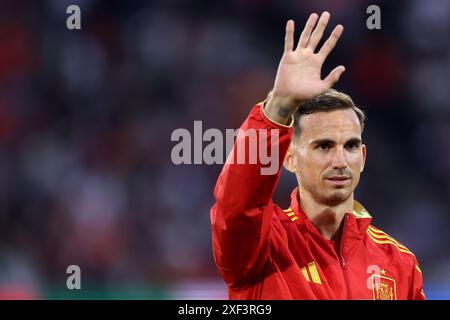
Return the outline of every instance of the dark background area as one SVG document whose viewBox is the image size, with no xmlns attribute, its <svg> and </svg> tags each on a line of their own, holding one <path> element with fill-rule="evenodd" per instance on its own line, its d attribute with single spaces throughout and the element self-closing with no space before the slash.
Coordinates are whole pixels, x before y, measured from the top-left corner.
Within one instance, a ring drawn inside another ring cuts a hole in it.
<svg viewBox="0 0 450 320">
<path fill-rule="evenodd" d="M 99 297 L 104 298 L 226 298 L 225 286 L 216 271 L 211 250 L 209 210 L 213 203 L 212 191 L 222 165 L 174 165 L 171 160 L 171 132 L 180 127 L 193 132 L 194 120 L 202 120 L 203 130 L 210 128 L 238 128 L 254 104 L 264 99 L 271 88 L 282 52 L 285 21 L 290 18 L 296 21 L 297 37 L 309 13 L 327 10 L 332 14 L 331 25 L 344 24 L 344 34 L 324 67 L 324 74 L 340 63 L 347 69 L 336 88 L 347 93 L 367 112 L 368 120 L 363 138 L 368 148 L 368 161 L 355 196 L 374 217 L 374 225 L 392 235 L 416 254 L 424 273 L 425 290 L 429 298 L 450 298 L 450 105 L 450 2 L 446 0 L 378 1 L 276 1 L 262 0 L 213 2 L 180 0 L 134 1 L 10 1 L 0 0 L 0 297 L 45 298 Z M 288 207 L 290 193 L 297 182 L 285 171 L 273 199 L 283 207 Z M 66 267 L 74 264 L 80 266 L 82 273 L 82 291 L 76 292 L 66 289 Z M 68 30 L 66 9 L 72 3 L 81 7 L 81 30 Z M 366 8 L 377 3 L 381 9 L 381 30 L 368 30 Z"/>
</svg>

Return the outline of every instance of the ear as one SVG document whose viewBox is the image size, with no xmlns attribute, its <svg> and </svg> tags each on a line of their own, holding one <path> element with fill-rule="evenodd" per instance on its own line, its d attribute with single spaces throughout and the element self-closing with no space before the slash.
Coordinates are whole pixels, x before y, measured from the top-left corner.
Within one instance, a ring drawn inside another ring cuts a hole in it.
<svg viewBox="0 0 450 320">
<path fill-rule="evenodd" d="M 296 171 L 295 151 L 292 144 L 292 142 L 288 149 L 283 162 L 283 166 L 286 167 L 284 168 L 290 172 L 295 173 Z"/>
<path fill-rule="evenodd" d="M 363 159 L 362 163 L 361 170 L 360 172 L 362 173 L 364 169 L 365 166 L 366 156 L 367 151 L 366 146 L 364 143 L 362 146 L 362 153 Z"/>
</svg>

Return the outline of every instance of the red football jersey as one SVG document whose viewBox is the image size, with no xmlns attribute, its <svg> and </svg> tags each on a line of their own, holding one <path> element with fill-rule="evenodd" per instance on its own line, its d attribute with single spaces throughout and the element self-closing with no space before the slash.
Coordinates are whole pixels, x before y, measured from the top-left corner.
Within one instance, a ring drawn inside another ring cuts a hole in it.
<svg viewBox="0 0 450 320">
<path fill-rule="evenodd" d="M 290 208 L 283 210 L 272 202 L 272 196 L 280 176 L 281 166 L 286 152 L 290 144 L 293 132 L 292 123 L 287 127 L 271 121 L 265 114 L 260 103 L 254 107 L 240 129 L 244 133 L 251 129 L 266 129 L 269 150 L 274 148 L 271 136 L 276 129 L 279 136 L 275 144 L 279 151 L 279 166 L 277 174 L 261 175 L 262 164 L 240 164 L 236 160 L 236 143 L 218 179 L 214 192 L 216 202 L 211 210 L 211 217 L 214 257 L 219 271 L 228 286 L 228 291 L 230 299 L 425 299 L 422 281 L 422 274 L 415 256 L 403 245 L 382 231 L 371 225 L 372 218 L 362 206 L 355 201 L 353 212 L 346 213 L 342 230 L 341 240 L 337 242 L 324 238 L 302 210 L 299 205 L 297 188 L 292 191 Z"/>
</svg>

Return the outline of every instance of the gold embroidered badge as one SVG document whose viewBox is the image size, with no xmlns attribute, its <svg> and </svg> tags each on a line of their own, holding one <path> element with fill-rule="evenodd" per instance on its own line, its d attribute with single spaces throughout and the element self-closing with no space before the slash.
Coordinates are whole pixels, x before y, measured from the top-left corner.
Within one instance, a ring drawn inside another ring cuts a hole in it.
<svg viewBox="0 0 450 320">
<path fill-rule="evenodd" d="M 376 300 L 397 300 L 396 291 L 396 283 L 394 279 L 379 275 L 374 274 L 372 277 L 373 299 Z"/>
</svg>

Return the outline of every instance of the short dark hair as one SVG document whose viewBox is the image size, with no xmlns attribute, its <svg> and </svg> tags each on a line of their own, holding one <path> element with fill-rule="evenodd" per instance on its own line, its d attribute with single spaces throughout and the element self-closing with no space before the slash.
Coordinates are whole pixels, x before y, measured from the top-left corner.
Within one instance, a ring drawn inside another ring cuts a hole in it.
<svg viewBox="0 0 450 320">
<path fill-rule="evenodd" d="M 301 133 L 300 122 L 302 116 L 318 112 L 325 112 L 343 109 L 352 109 L 356 114 L 359 120 L 361 127 L 361 132 L 363 132 L 366 116 L 364 112 L 359 108 L 355 104 L 350 96 L 342 92 L 338 91 L 334 89 L 329 89 L 324 93 L 313 98 L 300 104 L 300 107 L 294 115 L 294 136 L 299 137 Z"/>
</svg>

